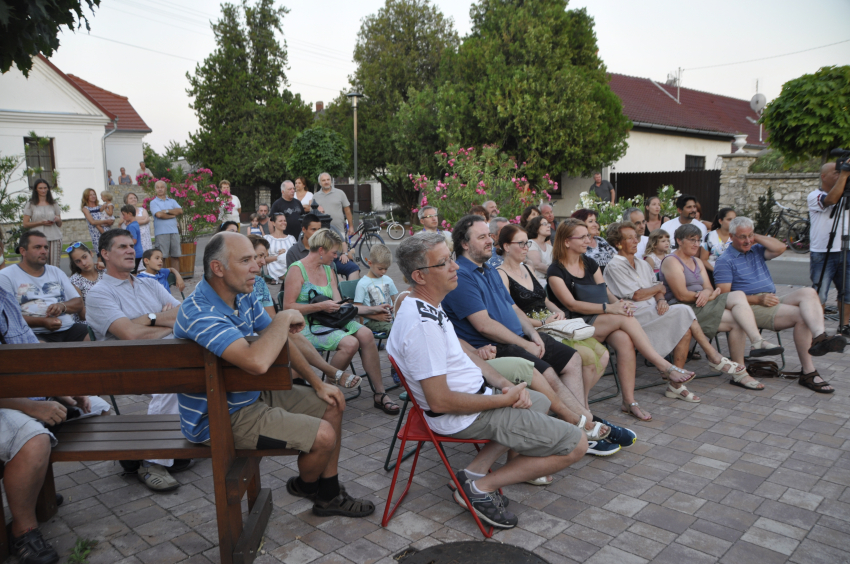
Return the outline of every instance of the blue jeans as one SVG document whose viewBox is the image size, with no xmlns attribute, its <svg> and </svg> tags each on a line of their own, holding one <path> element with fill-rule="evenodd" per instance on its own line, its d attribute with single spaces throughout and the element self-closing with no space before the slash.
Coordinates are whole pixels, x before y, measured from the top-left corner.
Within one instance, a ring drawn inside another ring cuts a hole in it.
<svg viewBox="0 0 850 564">
<path fill-rule="evenodd" d="M 815 288 L 825 267 L 826 270 L 823 276 L 823 285 L 818 289 L 818 294 L 821 302 L 825 304 L 831 281 L 838 291 L 838 299 L 848 303 L 848 288 L 850 288 L 850 256 L 847 263 L 846 283 L 842 290 L 841 251 L 829 253 L 828 261 L 826 258 L 827 253 L 823 252 L 812 252 L 810 259 L 810 277 Z"/>
</svg>

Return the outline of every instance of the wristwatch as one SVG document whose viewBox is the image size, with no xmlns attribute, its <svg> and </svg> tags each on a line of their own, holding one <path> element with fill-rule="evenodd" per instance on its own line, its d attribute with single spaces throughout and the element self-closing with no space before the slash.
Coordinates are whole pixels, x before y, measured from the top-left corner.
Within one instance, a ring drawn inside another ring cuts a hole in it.
<svg viewBox="0 0 850 564">
<path fill-rule="evenodd" d="M 150 321 L 150 326 L 155 326 L 157 317 L 156 314 L 152 313 L 150 313 L 149 315 L 148 313 L 148 318 Z"/>
</svg>

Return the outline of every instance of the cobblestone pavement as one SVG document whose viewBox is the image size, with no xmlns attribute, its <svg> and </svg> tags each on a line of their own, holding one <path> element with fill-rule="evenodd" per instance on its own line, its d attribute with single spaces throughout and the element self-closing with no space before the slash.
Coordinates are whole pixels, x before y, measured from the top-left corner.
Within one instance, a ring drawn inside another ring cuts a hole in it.
<svg viewBox="0 0 850 564">
<path fill-rule="evenodd" d="M 834 395 L 818 395 L 790 380 L 765 379 L 766 391 L 746 392 L 720 377 L 697 380 L 688 386 L 704 400 L 697 405 L 664 398 L 662 386 L 639 391 L 636 399 L 654 415 L 651 423 L 641 423 L 620 414 L 620 397 L 592 405 L 596 414 L 636 431 L 637 444 L 606 459 L 589 456 L 558 474 L 553 485 L 543 488 L 524 484 L 505 488 L 513 511 L 519 515 L 519 527 L 495 534 L 492 541 L 525 547 L 554 564 L 578 562 L 627 564 L 649 562 L 730 563 L 837 563 L 850 561 L 850 379 L 847 375 L 850 356 L 831 354 L 816 360 L 817 368 L 838 388 Z M 285 481 L 296 473 L 294 458 L 265 458 L 261 465 L 265 487 L 273 489 L 274 509 L 257 563 L 317 564 L 368 563 L 390 564 L 407 547 L 419 549 L 438 543 L 483 538 L 468 513 L 450 500 L 446 473 L 433 448 L 423 450 L 410 494 L 386 529 L 379 526 L 392 475 L 382 468 L 397 420 L 374 409 L 368 391 L 347 405 L 339 478 L 354 496 L 370 498 L 378 508 L 373 516 L 363 519 L 313 517 L 310 503 L 286 494 Z M 210 460 L 201 460 L 190 470 L 175 476 L 183 485 L 173 493 L 153 494 L 133 477 L 122 477 L 117 462 L 55 464 L 56 486 L 66 499 L 56 518 L 41 526 L 46 538 L 55 544 L 65 563 L 77 537 L 99 540 L 88 561 L 92 564 L 206 563 L 219 561 Z M 118 398 L 122 413 L 145 412 L 148 397 L 124 396 Z M 445 448 L 451 462 L 459 468 L 471 459 L 472 448 Z M 789 369 L 798 369 L 790 330 L 781 335 L 787 348 Z M 640 362 L 638 383 L 650 383 L 657 376 Z M 593 393 L 601 395 L 614 384 L 611 376 L 603 378 Z M 704 360 L 687 365 L 699 373 L 709 372 Z M 385 381 L 389 382 L 389 365 L 382 351 Z M 400 477 L 406 479 L 407 461 Z"/>
</svg>

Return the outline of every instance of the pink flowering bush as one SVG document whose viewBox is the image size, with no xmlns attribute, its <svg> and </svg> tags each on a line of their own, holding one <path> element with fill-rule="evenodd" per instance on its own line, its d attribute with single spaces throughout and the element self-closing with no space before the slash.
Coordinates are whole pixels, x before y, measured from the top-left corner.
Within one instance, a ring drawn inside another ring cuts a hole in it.
<svg viewBox="0 0 850 564">
<path fill-rule="evenodd" d="M 202 168 L 193 173 L 188 174 L 179 182 L 172 181 L 167 178 L 156 179 L 149 176 L 138 176 L 137 183 L 142 186 L 147 196 L 143 201 L 142 205 L 150 212 L 149 203 L 156 197 L 155 184 L 159 179 L 166 183 L 167 196 L 176 201 L 183 208 L 183 214 L 177 218 L 179 233 L 183 242 L 192 242 L 202 235 L 215 232 L 218 227 L 218 218 L 223 207 L 227 213 L 233 208 L 229 192 L 220 190 L 212 181 L 213 174 L 211 170 Z"/>
<path fill-rule="evenodd" d="M 443 219 L 442 228 L 451 231 L 451 225 L 468 213 L 472 205 L 480 205 L 489 200 L 496 202 L 501 214 L 517 224 L 522 212 L 527 206 L 550 200 L 549 189 L 557 189 L 557 184 L 546 175 L 543 180 L 543 188 L 532 187 L 526 189 L 527 178 L 525 172 L 528 163 L 520 164 L 500 151 L 496 145 L 485 145 L 478 150 L 474 147 L 464 148 L 453 144 L 445 152 L 439 151 L 434 155 L 444 172 L 438 178 L 429 178 L 423 175 L 408 175 L 417 194 L 417 205 L 411 210 L 415 215 L 421 207 L 429 205 L 436 207 Z"/>
</svg>

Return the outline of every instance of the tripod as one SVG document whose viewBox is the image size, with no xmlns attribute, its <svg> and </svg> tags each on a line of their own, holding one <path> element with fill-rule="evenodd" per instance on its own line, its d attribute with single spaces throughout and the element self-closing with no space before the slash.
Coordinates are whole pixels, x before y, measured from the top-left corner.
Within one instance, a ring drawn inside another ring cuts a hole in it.
<svg viewBox="0 0 850 564">
<path fill-rule="evenodd" d="M 844 313 L 846 297 L 843 293 L 847 283 L 847 254 L 850 249 L 850 236 L 847 231 L 845 212 L 847 212 L 850 201 L 850 193 L 845 189 L 840 199 L 833 207 L 830 217 L 833 221 L 828 240 L 826 254 L 818 282 L 815 286 L 815 290 L 819 293 L 822 286 L 834 240 L 838 232 L 839 226 L 841 227 L 841 284 L 840 288 L 836 288 L 838 292 L 839 333 L 843 327 Z"/>
</svg>

